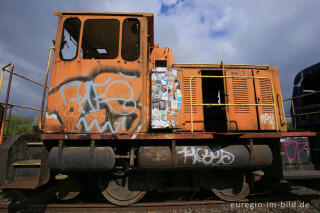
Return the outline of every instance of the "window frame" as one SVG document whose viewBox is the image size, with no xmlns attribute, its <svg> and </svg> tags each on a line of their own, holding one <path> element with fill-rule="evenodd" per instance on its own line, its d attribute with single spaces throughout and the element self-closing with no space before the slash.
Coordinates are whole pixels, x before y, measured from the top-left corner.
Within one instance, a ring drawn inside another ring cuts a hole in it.
<svg viewBox="0 0 320 213">
<path fill-rule="evenodd" d="M 59 58 L 64 61 L 71 61 L 77 58 L 78 57 L 79 45 L 81 43 L 82 46 L 82 41 L 81 41 L 80 41 L 81 36 L 82 32 L 81 29 L 82 31 L 82 23 L 81 19 L 80 19 L 77 17 L 68 17 L 63 20 L 62 31 L 60 35 L 61 35 L 60 39 L 59 50 Z M 62 55 L 62 51 L 61 46 L 62 48 L 62 43 L 64 35 L 65 23 L 65 22 L 70 19 L 77 19 L 79 22 L 80 23 L 78 37 L 78 41 L 76 51 L 76 53 L 74 57 L 69 59 L 64 59 Z"/>
<path fill-rule="evenodd" d="M 119 58 L 120 44 L 120 38 L 122 30 L 121 27 L 121 20 L 113 17 L 103 18 L 93 18 L 89 17 L 91 18 L 86 18 L 83 23 L 82 31 L 81 32 L 81 48 L 79 52 L 80 52 L 80 59 L 83 60 L 114 60 L 118 58 Z M 114 20 L 118 22 L 119 24 L 118 41 L 117 50 L 117 56 L 114 58 L 103 58 L 95 59 L 97 58 L 92 59 L 88 58 L 84 58 L 81 56 L 81 52 L 83 43 L 84 34 L 85 26 L 87 21 L 91 21 L 93 20 L 101 20 L 99 21 L 106 20 Z"/>
<path fill-rule="evenodd" d="M 139 19 L 137 18 L 125 18 L 124 20 L 123 18 L 122 24 L 121 37 L 122 35 L 121 42 L 121 58 L 126 61 L 130 61 L 131 62 L 136 61 L 140 58 L 141 48 L 141 23 Z M 132 60 L 128 60 L 123 57 L 124 43 L 124 25 L 127 20 L 136 20 L 138 23 L 139 24 L 137 36 L 138 36 L 138 47 L 137 56 L 136 58 Z"/>
</svg>

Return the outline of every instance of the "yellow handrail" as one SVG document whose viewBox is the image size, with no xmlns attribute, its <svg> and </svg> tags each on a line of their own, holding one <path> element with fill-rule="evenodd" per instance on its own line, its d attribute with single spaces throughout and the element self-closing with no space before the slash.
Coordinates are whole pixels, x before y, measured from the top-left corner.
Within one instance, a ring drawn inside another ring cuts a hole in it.
<svg viewBox="0 0 320 213">
<path fill-rule="evenodd" d="M 12 80 L 12 76 L 14 68 L 14 63 L 11 63 L 9 64 L 3 68 L 2 67 L 2 72 L 5 72 L 3 71 L 6 67 L 11 66 L 10 73 L 8 81 L 8 85 L 6 93 L 6 100 L 4 106 L 5 104 L 3 111 L 1 127 L 0 138 L 0 144 L 2 144 L 3 137 L 4 131 L 4 126 L 6 118 L 7 109 L 8 107 L 8 103 L 10 92 L 11 84 Z M 2 87 L 2 81 L 0 86 Z"/>
<path fill-rule="evenodd" d="M 284 100 L 284 101 L 293 100 L 294 99 L 303 97 L 316 94 L 320 93 L 320 91 L 316 91 L 316 92 L 305 94 L 298 96 L 293 97 L 285 99 Z"/>
<path fill-rule="evenodd" d="M 45 113 L 44 107 L 46 90 L 48 87 L 47 88 L 48 75 L 50 67 L 52 51 L 54 50 L 54 47 L 50 47 L 48 59 L 47 63 L 46 74 L 45 84 L 43 84 L 21 75 L 14 72 L 13 73 L 14 68 L 14 64 L 13 63 L 9 63 L 8 65 L 1 67 L 0 86 L 0 93 L 2 88 L 3 83 L 4 71 L 9 72 L 9 77 L 7 90 L 6 101 L 4 102 L 0 101 L 0 104 L 4 104 L 4 108 L 2 120 L 2 124 L 0 134 L 0 144 L 2 143 L 4 130 L 4 124 L 6 120 L 6 114 L 8 106 L 14 107 L 18 107 L 31 110 L 40 111 L 40 116 L 39 127 L 41 130 L 42 126 L 42 116 L 44 111 Z M 37 108 L 20 105 L 11 103 L 8 102 L 9 98 L 11 85 L 12 77 L 14 75 L 21 78 L 38 85 L 44 88 L 42 102 L 41 109 L 37 109 Z M 5 69 L 8 67 L 12 67 L 11 68 L 10 70 Z M 10 111 L 10 116 L 11 114 L 11 109 Z"/>
<path fill-rule="evenodd" d="M 2 67 L 1 70 L 0 85 L 0 94 L 1 92 L 3 81 L 4 71 L 9 71 L 5 69 L 13 64 L 11 63 L 10 63 L 8 64 L 7 65 Z"/>
<path fill-rule="evenodd" d="M 296 128 L 296 116 L 308 115 L 313 114 L 319 114 L 320 112 L 320 111 L 311 112 L 303 113 L 297 113 L 295 112 L 295 108 L 293 100 L 295 99 L 304 97 L 317 94 L 320 93 L 320 91 L 317 91 L 310 93 L 297 96 L 296 96 L 282 100 L 285 101 L 291 100 L 291 106 L 292 112 L 292 116 L 290 115 L 285 117 L 292 117 L 294 128 L 295 130 Z"/>
<path fill-rule="evenodd" d="M 45 88 L 44 86 L 43 95 L 42 101 L 40 114 L 39 121 L 39 129 L 42 130 L 43 128 L 43 124 L 42 122 L 44 109 L 45 99 L 45 95 L 47 90 L 45 90 L 49 87 L 46 86 Z M 54 49 L 54 47 L 50 47 L 49 52 L 47 64 L 46 70 L 45 85 L 47 85 L 49 71 L 50 69 L 51 58 L 52 52 Z"/>
<path fill-rule="evenodd" d="M 18 107 L 31 110 L 40 111 L 41 111 L 41 109 L 30 107 L 16 104 L 10 103 L 7 104 L 10 106 Z M 5 102 L 0 101 L 1 104 L 5 104 Z"/>
<path fill-rule="evenodd" d="M 21 78 L 31 82 L 38 85 L 42 87 L 44 87 L 46 86 L 42 84 L 31 79 L 21 75 L 13 72 L 13 75 L 15 75 Z M 4 70 L 5 71 L 10 73 L 10 71 L 4 68 L 2 68 L 2 74 Z M 0 76 L 0 81 L 2 80 Z M 0 90 L 1 93 L 1 89 Z M 0 87 L 1 88 L 1 85 Z"/>
<path fill-rule="evenodd" d="M 276 130 L 279 131 L 278 120 L 278 114 L 276 106 L 275 97 L 274 93 L 275 93 L 272 81 L 270 78 L 266 77 L 262 77 L 244 76 L 208 76 L 194 75 L 196 76 L 191 76 L 189 80 L 190 98 L 190 116 L 191 128 L 191 132 L 193 132 L 193 111 L 192 107 L 193 105 L 196 106 L 273 106 L 274 114 L 275 114 L 276 126 Z M 269 81 L 271 86 L 272 92 L 273 104 L 193 104 L 192 89 L 192 80 L 195 78 L 241 78 L 246 79 L 250 78 L 251 79 L 265 79 Z"/>
</svg>

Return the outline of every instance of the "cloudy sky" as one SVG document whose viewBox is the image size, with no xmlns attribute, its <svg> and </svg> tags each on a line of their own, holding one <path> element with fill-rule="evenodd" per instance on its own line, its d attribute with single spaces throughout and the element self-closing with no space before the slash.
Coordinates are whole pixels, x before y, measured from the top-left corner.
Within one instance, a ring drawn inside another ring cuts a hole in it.
<svg viewBox="0 0 320 213">
<path fill-rule="evenodd" d="M 53 11 L 126 12 L 152 12 L 155 16 L 155 42 L 160 44 L 160 47 L 171 47 L 174 52 L 175 62 L 183 63 L 220 63 L 222 59 L 227 64 L 261 64 L 276 65 L 279 70 L 283 94 L 284 98 L 291 96 L 293 78 L 297 72 L 304 68 L 320 61 L 320 19 L 319 12 L 320 0 L 270 0 L 266 1 L 248 0 L 148 0 L 54 0 L 47 1 L 38 0 L 1 0 L 0 27 L 0 66 L 4 66 L 10 62 L 15 62 L 15 71 L 38 81 L 44 81 L 48 49 L 52 45 L 51 40 L 55 38 L 58 17 L 52 16 Z M 42 90 L 39 86 L 31 86 L 23 81 L 14 79 L 13 87 L 10 102 L 36 107 L 40 107 Z M 6 87 L 4 83 L 0 98 L 4 101 Z"/>
</svg>

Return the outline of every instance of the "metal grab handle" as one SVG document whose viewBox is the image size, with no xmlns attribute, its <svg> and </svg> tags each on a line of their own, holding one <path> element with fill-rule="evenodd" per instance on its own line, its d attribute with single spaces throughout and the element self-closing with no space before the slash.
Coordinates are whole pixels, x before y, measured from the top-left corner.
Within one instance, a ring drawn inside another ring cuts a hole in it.
<svg viewBox="0 0 320 213">
<path fill-rule="evenodd" d="M 4 129 L 4 125 L 6 118 L 6 114 L 8 106 L 8 102 L 10 94 L 10 91 L 12 79 L 14 67 L 14 65 L 15 64 L 11 63 L 9 64 L 3 68 L 2 69 L 2 73 L 3 73 L 6 67 L 11 66 L 9 79 L 8 81 L 8 85 L 6 97 L 5 105 L 4 107 L 2 120 L 0 136 L 0 144 L 2 144 L 3 140 Z M 0 86 L 1 88 L 2 86 L 2 81 Z M 0 79 L 3 80 L 3 79 L 4 78 Z"/>
<path fill-rule="evenodd" d="M 46 71 L 45 84 L 43 92 L 41 108 L 40 112 L 39 125 L 39 129 L 42 130 L 43 128 L 43 121 L 42 123 L 43 118 L 43 114 L 45 101 L 45 97 L 47 89 L 48 77 L 50 67 L 52 51 L 54 50 L 54 47 L 50 47 L 49 52 L 48 58 Z"/>
</svg>

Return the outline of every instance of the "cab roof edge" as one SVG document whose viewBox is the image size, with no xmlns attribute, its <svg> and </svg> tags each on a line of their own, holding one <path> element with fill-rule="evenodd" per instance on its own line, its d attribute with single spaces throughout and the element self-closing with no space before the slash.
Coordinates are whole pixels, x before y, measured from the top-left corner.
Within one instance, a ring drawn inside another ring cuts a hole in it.
<svg viewBox="0 0 320 213">
<path fill-rule="evenodd" d="M 121 15 L 119 16 L 124 15 L 131 16 L 144 16 L 148 17 L 153 16 L 155 15 L 152 13 L 137 13 L 119 12 L 55 12 L 51 13 L 55 16 L 64 15 L 112 15 L 116 16 Z"/>
</svg>

